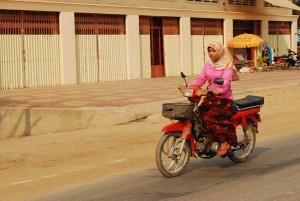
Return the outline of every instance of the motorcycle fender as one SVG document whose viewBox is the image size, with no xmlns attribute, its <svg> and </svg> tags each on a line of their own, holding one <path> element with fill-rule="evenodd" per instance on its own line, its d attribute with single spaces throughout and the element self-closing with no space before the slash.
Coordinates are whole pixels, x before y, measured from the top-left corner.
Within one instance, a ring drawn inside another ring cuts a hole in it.
<svg viewBox="0 0 300 201">
<path fill-rule="evenodd" d="M 191 129 L 192 125 L 191 122 L 183 122 L 185 123 L 180 122 L 176 122 L 168 125 L 164 127 L 163 126 L 162 132 L 164 132 L 166 134 L 170 132 L 177 131 L 181 131 L 183 132 L 181 138 L 185 139 L 190 141 L 190 143 L 192 151 L 192 155 L 195 157 L 196 157 L 195 150 L 195 144 L 193 135 L 191 135 Z"/>
<path fill-rule="evenodd" d="M 163 127 L 162 132 L 167 133 L 174 131 L 183 131 L 184 127 L 185 126 L 180 123 L 178 121 L 177 123 L 173 123 Z"/>
<path fill-rule="evenodd" d="M 185 139 L 189 139 L 189 137 L 191 133 L 192 123 L 190 121 L 187 121 L 183 122 L 175 122 L 177 123 L 170 124 L 166 126 L 162 129 L 162 132 L 167 133 L 174 131 L 182 131 L 183 133 L 182 132 L 182 136 L 181 138 Z"/>
<path fill-rule="evenodd" d="M 241 120 L 241 124 L 242 126 L 246 126 L 247 123 L 247 119 L 249 119 L 255 124 L 257 124 L 260 119 L 259 115 L 258 117 L 259 117 L 258 119 L 257 116 L 259 114 L 250 114 L 252 115 L 243 116 Z"/>
<path fill-rule="evenodd" d="M 255 116 L 258 122 L 261 122 L 261 119 L 260 114 L 255 114 Z"/>
</svg>

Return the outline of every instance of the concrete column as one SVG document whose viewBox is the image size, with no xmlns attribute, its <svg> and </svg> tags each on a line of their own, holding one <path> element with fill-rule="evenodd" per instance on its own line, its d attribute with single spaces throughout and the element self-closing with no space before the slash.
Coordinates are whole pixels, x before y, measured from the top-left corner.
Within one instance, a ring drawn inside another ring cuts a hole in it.
<svg viewBox="0 0 300 201">
<path fill-rule="evenodd" d="M 191 75 L 192 73 L 192 54 L 191 35 L 191 26 L 190 17 L 181 17 L 180 20 L 180 43 L 181 51 L 180 49 L 181 59 L 181 70 L 187 75 Z"/>
<path fill-rule="evenodd" d="M 141 55 L 140 50 L 139 29 L 139 16 L 137 15 L 127 15 L 126 18 L 126 30 L 127 50 L 127 70 L 128 68 L 127 74 L 127 78 L 130 79 L 136 79 L 141 78 L 141 58 L 140 60 Z"/>
<path fill-rule="evenodd" d="M 224 19 L 224 25 L 223 23 L 224 31 L 224 43 L 226 46 L 226 44 L 228 40 L 233 38 L 233 19 Z"/>
<path fill-rule="evenodd" d="M 224 19 L 224 25 L 223 23 L 224 30 L 224 34 L 223 32 L 224 38 L 224 45 L 227 47 L 227 41 L 233 38 L 233 19 Z M 227 54 L 229 58 L 233 59 L 233 48 L 225 48 L 227 49 Z"/>
<path fill-rule="evenodd" d="M 297 51 L 297 36 L 298 38 L 297 31 L 297 19 L 296 19 L 292 21 L 291 28 L 291 49 L 295 51 L 296 53 Z"/>
<path fill-rule="evenodd" d="M 74 13 L 72 12 L 61 12 L 60 15 L 60 37 L 61 69 L 61 83 L 64 85 L 72 84 L 76 84 L 77 82 L 76 62 L 76 58 L 75 31 L 75 24 Z"/>
<path fill-rule="evenodd" d="M 262 20 L 261 23 L 261 38 L 265 40 L 268 39 L 269 33 L 269 29 L 268 20 Z"/>
<path fill-rule="evenodd" d="M 261 38 L 265 41 L 269 43 L 268 38 L 269 40 L 269 21 L 267 20 L 263 20 L 262 19 L 260 28 L 261 32 Z M 264 48 L 256 48 L 256 51 L 253 52 L 255 53 L 254 58 L 255 58 L 254 65 L 257 66 L 257 64 L 256 57 L 257 59 L 260 55 L 261 57 L 262 52 L 260 51 Z"/>
</svg>

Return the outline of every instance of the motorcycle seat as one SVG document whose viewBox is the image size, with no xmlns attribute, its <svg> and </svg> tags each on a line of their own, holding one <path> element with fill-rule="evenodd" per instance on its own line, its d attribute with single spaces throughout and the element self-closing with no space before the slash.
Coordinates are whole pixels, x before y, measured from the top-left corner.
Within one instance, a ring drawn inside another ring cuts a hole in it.
<svg viewBox="0 0 300 201">
<path fill-rule="evenodd" d="M 264 97 L 248 95 L 245 98 L 234 100 L 232 108 L 233 115 L 234 114 L 239 110 L 250 108 L 256 107 L 260 106 L 264 104 Z"/>
</svg>

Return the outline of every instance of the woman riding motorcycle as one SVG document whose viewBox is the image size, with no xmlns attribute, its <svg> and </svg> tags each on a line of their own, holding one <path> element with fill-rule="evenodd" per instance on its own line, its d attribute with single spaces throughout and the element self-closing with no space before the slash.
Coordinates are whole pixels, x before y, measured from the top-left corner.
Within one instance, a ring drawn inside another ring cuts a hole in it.
<svg viewBox="0 0 300 201">
<path fill-rule="evenodd" d="M 203 101 L 199 108 L 200 114 L 200 118 L 205 122 L 203 126 L 203 132 L 210 135 L 214 140 L 221 143 L 220 149 L 217 154 L 221 156 L 225 155 L 231 146 L 235 146 L 237 143 L 235 128 L 231 121 L 233 98 L 231 87 L 231 83 L 233 74 L 235 68 L 232 62 L 228 58 L 225 51 L 223 44 L 217 42 L 213 42 L 208 45 L 207 50 L 210 58 L 208 62 L 206 62 L 203 69 L 198 77 L 193 82 L 188 85 L 190 87 L 194 86 L 201 87 L 205 84 L 206 80 L 210 85 L 210 89 L 215 96 L 209 96 L 203 99 Z M 225 81 L 223 85 L 218 85 L 212 82 L 216 78 L 221 78 Z M 181 90 L 186 86 L 180 85 L 178 88 Z"/>
</svg>

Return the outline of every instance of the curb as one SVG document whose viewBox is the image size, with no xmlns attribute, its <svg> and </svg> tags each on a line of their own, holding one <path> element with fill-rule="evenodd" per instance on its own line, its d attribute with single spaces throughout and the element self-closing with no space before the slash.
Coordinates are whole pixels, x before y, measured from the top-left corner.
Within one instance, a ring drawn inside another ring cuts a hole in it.
<svg viewBox="0 0 300 201">
<path fill-rule="evenodd" d="M 71 131 L 90 128 L 96 128 L 107 127 L 126 123 L 148 118 L 163 118 L 161 115 L 161 105 L 165 102 L 174 102 L 185 101 L 184 97 L 179 99 L 165 100 L 147 103 L 124 106 L 125 107 L 105 107 L 99 108 L 93 107 L 71 108 L 56 109 L 56 108 L 11 108 L 0 108 L 0 139 L 31 136 L 67 131 Z"/>
</svg>

